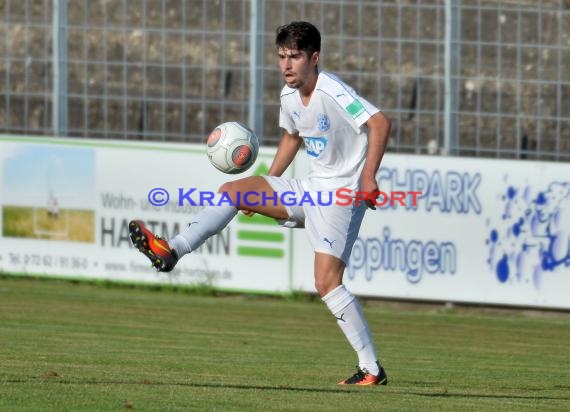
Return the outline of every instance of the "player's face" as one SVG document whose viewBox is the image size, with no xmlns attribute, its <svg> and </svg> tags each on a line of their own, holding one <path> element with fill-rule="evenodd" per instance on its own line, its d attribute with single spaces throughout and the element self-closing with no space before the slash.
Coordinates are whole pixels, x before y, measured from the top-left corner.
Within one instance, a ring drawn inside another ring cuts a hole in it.
<svg viewBox="0 0 570 412">
<path fill-rule="evenodd" d="M 279 48 L 277 53 L 279 60 L 279 65 L 285 81 L 289 87 L 297 89 L 302 89 L 312 84 L 316 77 L 319 58 L 319 53 L 315 52 L 312 56 L 308 56 L 307 52 L 300 51 L 295 49 Z"/>
</svg>

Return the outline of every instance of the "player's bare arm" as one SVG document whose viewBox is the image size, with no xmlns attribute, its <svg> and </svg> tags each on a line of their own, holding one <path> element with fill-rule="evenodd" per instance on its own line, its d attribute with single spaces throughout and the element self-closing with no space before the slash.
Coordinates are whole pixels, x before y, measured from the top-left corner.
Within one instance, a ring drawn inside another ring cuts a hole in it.
<svg viewBox="0 0 570 412">
<path fill-rule="evenodd" d="M 286 131 L 284 131 L 279 144 L 278 149 L 269 170 L 268 175 L 271 176 L 281 176 L 294 159 L 303 141 L 298 134 L 291 134 Z"/>
<path fill-rule="evenodd" d="M 284 130 L 278 149 L 268 172 L 268 176 L 281 176 L 293 160 L 302 143 L 302 139 L 296 134 L 291 134 Z M 252 216 L 256 213 L 251 210 L 243 209 L 240 211 L 247 216 Z"/>
<path fill-rule="evenodd" d="M 391 122 L 381 111 L 368 118 L 370 119 L 365 123 L 369 130 L 368 135 L 368 145 L 366 158 L 363 170 L 361 176 L 361 185 L 360 190 L 371 194 L 379 190 L 376 179 L 376 175 L 386 148 L 391 126 Z"/>
</svg>

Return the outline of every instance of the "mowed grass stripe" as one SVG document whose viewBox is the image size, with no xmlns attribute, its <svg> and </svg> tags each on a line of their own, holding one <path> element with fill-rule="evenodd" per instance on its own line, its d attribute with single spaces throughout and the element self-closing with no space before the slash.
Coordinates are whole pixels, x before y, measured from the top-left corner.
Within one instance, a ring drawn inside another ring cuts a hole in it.
<svg viewBox="0 0 570 412">
<path fill-rule="evenodd" d="M 90 285 L 0 277 L 0 411 L 44 411 L 48 410 L 107 411 L 111 410 L 162 411 L 215 410 L 248 411 L 286 410 L 297 411 L 397 411 L 545 411 L 568 410 L 570 373 L 568 346 L 570 339 L 570 314 L 523 313 L 466 308 L 444 309 L 444 305 L 414 305 L 361 301 L 390 382 L 387 387 L 347 388 L 336 385 L 353 372 L 357 359 L 332 316 L 320 300 L 283 299 L 249 296 L 208 296 L 164 290 Z"/>
<path fill-rule="evenodd" d="M 243 240 L 249 240 L 271 242 L 284 242 L 284 233 L 268 232 L 256 231 L 242 230 L 238 230 L 238 239 Z"/>
</svg>

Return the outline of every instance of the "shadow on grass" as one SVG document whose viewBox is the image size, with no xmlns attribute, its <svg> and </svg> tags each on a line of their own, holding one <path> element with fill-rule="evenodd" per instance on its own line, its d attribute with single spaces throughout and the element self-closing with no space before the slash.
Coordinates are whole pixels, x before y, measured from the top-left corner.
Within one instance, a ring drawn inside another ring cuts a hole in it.
<svg viewBox="0 0 570 412">
<path fill-rule="evenodd" d="M 527 395 L 505 394 L 489 394 L 471 393 L 449 392 L 434 392 L 430 393 L 422 392 L 409 392 L 408 390 L 407 394 L 412 395 L 425 397 L 442 398 L 476 398 L 499 399 L 505 399 L 540 400 L 570 400 L 570 397 L 562 397 L 535 395 Z"/>
<path fill-rule="evenodd" d="M 137 385 L 160 386 L 173 386 L 193 388 L 250 390 L 263 391 L 284 391 L 318 393 L 350 393 L 354 390 L 360 391 L 364 388 L 358 388 L 350 386 L 340 386 L 337 388 L 315 387 L 298 387 L 287 385 L 258 385 L 206 383 L 180 382 L 155 382 L 144 379 L 140 381 L 98 380 L 81 380 L 75 381 L 49 377 L 48 378 L 24 379 L 14 379 L 0 380 L 0 383 L 12 383 L 29 384 L 50 381 L 54 383 L 66 385 Z M 492 394 L 451 392 L 444 389 L 439 391 L 425 392 L 410 391 L 405 388 L 398 388 L 393 386 L 388 389 L 389 393 L 394 394 L 400 393 L 422 397 L 461 398 L 515 399 L 532 400 L 570 400 L 570 396 L 548 396 L 540 395 Z M 535 389 L 529 389 L 529 392 L 537 390 Z"/>
<path fill-rule="evenodd" d="M 48 382 L 56 384 L 69 385 L 136 385 L 159 386 L 170 386 L 219 389 L 255 390 L 276 391 L 316 392 L 325 393 L 345 393 L 353 387 L 340 386 L 336 389 L 330 388 L 300 387 L 296 387 L 288 385 L 250 385 L 214 383 L 170 382 L 164 382 L 150 381 L 145 379 L 141 381 L 100 380 L 69 380 L 61 379 L 56 377 L 48 376 L 48 377 L 29 379 L 12 379 L 0 380 L 0 384 L 34 384 L 40 382 L 44 383 Z"/>
</svg>

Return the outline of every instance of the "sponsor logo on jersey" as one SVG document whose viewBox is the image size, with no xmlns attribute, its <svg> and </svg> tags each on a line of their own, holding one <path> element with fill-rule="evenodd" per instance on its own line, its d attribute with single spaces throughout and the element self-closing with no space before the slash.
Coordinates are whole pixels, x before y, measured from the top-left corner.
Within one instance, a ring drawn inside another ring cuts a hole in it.
<svg viewBox="0 0 570 412">
<path fill-rule="evenodd" d="M 330 121 L 328 117 L 325 113 L 321 113 L 317 115 L 317 122 L 318 130 L 321 132 L 325 132 L 329 130 L 330 128 Z"/>
<path fill-rule="evenodd" d="M 359 100 L 354 100 L 351 104 L 346 107 L 346 110 L 354 119 L 361 115 L 365 110 L 363 105 L 362 104 Z"/>
<path fill-rule="evenodd" d="M 320 155 L 326 148 L 328 141 L 327 137 L 306 137 L 305 140 L 305 144 L 308 155 L 315 157 L 319 157 Z"/>
</svg>

